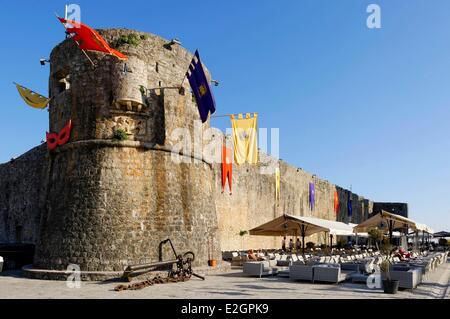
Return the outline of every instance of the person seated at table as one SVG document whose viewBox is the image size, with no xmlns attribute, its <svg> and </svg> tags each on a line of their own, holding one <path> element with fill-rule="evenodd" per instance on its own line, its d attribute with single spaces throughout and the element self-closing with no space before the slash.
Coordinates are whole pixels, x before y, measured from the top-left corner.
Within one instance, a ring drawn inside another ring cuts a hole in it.
<svg viewBox="0 0 450 319">
<path fill-rule="evenodd" d="M 265 258 L 261 257 L 259 257 L 256 255 L 255 254 L 251 248 L 248 252 L 248 259 L 252 261 L 262 261 L 266 260 Z"/>
<path fill-rule="evenodd" d="M 401 257 L 399 258 L 403 260 L 409 259 L 411 258 L 411 254 L 408 252 L 407 252 L 402 248 L 400 248 L 398 253 Z"/>
<path fill-rule="evenodd" d="M 407 260 L 404 256 L 400 251 L 399 249 L 394 249 L 391 255 L 393 256 L 391 257 L 396 257 L 400 259 L 401 261 L 405 261 Z"/>
</svg>

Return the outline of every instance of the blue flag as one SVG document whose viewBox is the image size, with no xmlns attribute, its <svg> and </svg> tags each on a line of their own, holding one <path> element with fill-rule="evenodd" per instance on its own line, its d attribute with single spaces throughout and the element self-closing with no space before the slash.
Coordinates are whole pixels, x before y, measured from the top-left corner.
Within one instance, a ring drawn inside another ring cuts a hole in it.
<svg viewBox="0 0 450 319">
<path fill-rule="evenodd" d="M 348 216 L 351 217 L 352 215 L 352 203 L 351 194 L 349 193 L 348 203 L 347 204 L 348 212 Z"/>
<path fill-rule="evenodd" d="M 198 51 L 196 51 L 195 55 L 190 64 L 189 69 L 186 75 L 188 79 L 197 103 L 202 123 L 206 122 L 208 117 L 209 111 L 212 115 L 215 111 L 215 101 L 213 96 L 205 73 L 200 59 Z"/>
</svg>

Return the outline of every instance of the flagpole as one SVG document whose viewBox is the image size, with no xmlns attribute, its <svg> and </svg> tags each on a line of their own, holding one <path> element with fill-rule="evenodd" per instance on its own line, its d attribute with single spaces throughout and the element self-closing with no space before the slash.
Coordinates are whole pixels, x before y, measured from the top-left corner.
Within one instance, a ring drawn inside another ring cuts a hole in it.
<svg viewBox="0 0 450 319">
<path fill-rule="evenodd" d="M 145 93 L 146 97 L 149 91 L 163 90 L 168 89 L 181 90 L 182 88 L 183 87 L 171 86 L 163 87 L 147 88 L 141 85 L 141 86 L 145 91 Z"/>
<path fill-rule="evenodd" d="M 80 48 L 80 46 L 79 42 L 73 39 L 72 38 L 77 45 L 87 58 L 91 63 L 94 68 L 95 66 L 95 65 L 91 58 L 88 55 L 85 51 L 85 50 Z M 67 32 L 68 32 L 67 29 L 66 25 L 63 22 L 62 24 L 64 27 L 66 31 Z M 59 19 L 59 17 L 55 12 L 56 17 Z M 66 21 L 67 23 L 67 19 L 65 19 Z"/>
<path fill-rule="evenodd" d="M 236 115 L 234 114 L 225 114 L 221 115 L 211 115 L 210 118 L 216 118 L 229 117 L 233 115 Z M 259 113 L 248 113 L 251 114 L 256 114 L 256 115 Z M 243 112 L 245 113 L 241 113 L 241 114 L 245 114 L 249 112 Z"/>
<path fill-rule="evenodd" d="M 229 117 L 234 114 L 225 114 L 223 115 L 211 115 L 210 118 L 216 118 Z"/>
<path fill-rule="evenodd" d="M 170 86 L 166 87 L 162 87 L 148 88 L 144 88 L 148 91 L 156 90 L 161 89 L 179 89 L 182 87 L 176 86 Z"/>
<path fill-rule="evenodd" d="M 188 73 L 186 72 L 183 78 L 179 87 L 181 88 L 182 87 L 184 82 L 186 78 Z"/>
<path fill-rule="evenodd" d="M 190 61 L 186 72 L 181 82 L 180 86 L 181 88 L 188 74 L 189 66 L 191 65 L 192 61 L 192 60 L 195 56 L 195 53 L 192 57 L 191 61 Z M 198 49 L 195 50 L 198 51 Z"/>
</svg>

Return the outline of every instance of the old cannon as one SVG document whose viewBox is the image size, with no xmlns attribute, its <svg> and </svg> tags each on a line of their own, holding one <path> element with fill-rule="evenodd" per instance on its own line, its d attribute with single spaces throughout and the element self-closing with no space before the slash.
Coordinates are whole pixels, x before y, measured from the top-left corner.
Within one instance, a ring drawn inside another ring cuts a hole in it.
<svg viewBox="0 0 450 319">
<path fill-rule="evenodd" d="M 163 277 L 157 276 L 152 279 L 128 285 L 120 285 L 115 288 L 116 291 L 125 290 L 134 290 L 143 288 L 155 284 L 171 282 L 176 282 L 189 280 L 192 275 L 205 281 L 204 277 L 193 272 L 192 267 L 192 263 L 195 259 L 195 254 L 191 251 L 178 255 L 170 239 L 167 239 L 159 243 L 159 261 L 149 263 L 134 265 L 128 265 L 125 269 L 122 277 L 130 282 L 135 277 L 143 275 L 155 271 L 168 271 L 168 277 Z M 162 258 L 162 249 L 164 244 L 170 243 L 172 251 L 174 255 L 174 259 L 163 261 Z"/>
</svg>

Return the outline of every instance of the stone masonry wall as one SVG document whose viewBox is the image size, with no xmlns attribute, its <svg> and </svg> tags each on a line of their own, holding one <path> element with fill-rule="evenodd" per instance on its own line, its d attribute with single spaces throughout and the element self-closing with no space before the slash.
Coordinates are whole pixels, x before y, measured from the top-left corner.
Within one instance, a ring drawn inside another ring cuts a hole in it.
<svg viewBox="0 0 450 319">
<path fill-rule="evenodd" d="M 50 193 L 60 192 L 61 196 L 49 200 L 49 209 L 43 216 L 41 243 L 38 246 L 36 267 L 48 269 L 65 269 L 69 263 L 79 264 L 83 270 L 96 271 L 121 271 L 125 265 L 158 260 L 158 242 L 170 237 L 180 253 L 192 250 L 203 263 L 209 255 L 220 259 L 220 247 L 214 235 L 217 229 L 217 222 L 211 185 L 202 181 L 212 180 L 211 170 L 206 163 L 192 164 L 173 164 L 167 152 L 135 148 L 133 142 L 106 145 L 75 145 L 60 152 L 53 162 L 53 171 L 58 173 L 51 176 L 50 183 Z M 64 180 L 57 178 L 59 174 L 65 176 Z M 165 255 L 166 258 L 174 259 L 172 255 Z"/>
<path fill-rule="evenodd" d="M 94 216 L 86 215 L 86 224 L 105 223 L 105 234 L 111 233 L 115 234 L 122 228 L 122 239 L 102 239 L 88 228 L 82 242 L 98 242 L 93 246 L 105 244 L 111 248 L 111 255 L 120 247 L 115 241 L 123 242 L 122 249 L 135 251 L 137 255 L 146 251 L 156 254 L 155 245 L 166 236 L 180 235 L 175 241 L 177 247 L 192 249 L 176 230 L 187 226 L 176 211 L 193 203 L 180 203 L 173 209 L 171 203 L 184 196 L 172 188 L 193 192 L 202 181 L 194 179 L 196 173 L 191 173 L 184 181 L 192 181 L 193 185 L 187 189 L 182 178 L 175 180 L 171 169 L 167 170 L 167 166 L 179 167 L 167 159 L 149 166 L 151 152 L 132 148 L 116 147 L 109 152 L 105 146 L 98 150 L 94 147 L 85 149 L 85 157 L 59 162 L 58 174 L 75 177 L 74 184 L 68 179 L 68 185 L 51 185 L 62 194 L 77 192 L 90 187 L 107 198 L 80 198 L 75 194 L 76 203 L 67 203 L 58 197 L 54 200 L 58 205 L 71 206 L 73 211 L 98 210 L 102 214 L 97 221 L 90 221 Z M 240 230 L 248 230 L 281 215 L 283 212 L 301 216 L 310 216 L 355 223 L 362 221 L 372 212 L 372 202 L 353 193 L 353 217 L 348 219 L 346 204 L 348 191 L 326 181 L 322 180 L 303 170 L 280 161 L 281 181 L 281 194 L 279 207 L 275 207 L 275 174 L 261 174 L 259 165 L 233 165 L 233 194 L 229 195 L 228 184 L 221 193 L 221 164 L 214 164 L 212 178 L 214 182 L 211 197 L 207 199 L 195 198 L 199 202 L 214 202 L 215 207 L 209 209 L 216 211 L 217 219 L 205 220 L 205 230 L 197 234 L 197 240 L 203 243 L 208 239 L 206 227 L 217 228 L 218 236 L 208 240 L 209 251 L 204 251 L 201 255 L 208 255 L 211 251 L 256 248 L 279 248 L 281 238 L 258 236 L 239 236 Z M 1 186 L 0 201 L 1 205 L 0 242 L 16 242 L 15 227 L 20 224 L 23 228 L 23 242 L 37 243 L 40 215 L 47 216 L 43 208 L 42 197 L 48 190 L 40 183 L 46 180 L 47 150 L 41 145 L 10 163 L 0 165 Z M 150 223 L 150 214 L 162 209 L 161 203 L 151 202 L 150 198 L 159 198 L 154 192 L 163 194 L 172 215 L 165 220 L 167 232 L 161 231 L 155 239 L 139 245 L 132 244 L 139 236 L 152 234 L 155 226 Z M 309 207 L 309 183 L 313 180 L 316 185 L 316 204 L 313 212 Z M 159 170 L 158 178 L 168 175 L 171 183 L 165 191 L 159 186 L 152 169 Z M 73 252 L 73 256 L 67 258 L 72 262 L 82 262 L 83 249 L 70 248 L 67 252 Z M 337 188 L 341 204 L 338 215 L 334 214 L 334 192 Z M 99 159 L 88 163 L 89 154 L 108 154 L 106 163 Z M 180 164 L 186 170 L 198 171 L 199 167 L 208 164 Z M 311 236 L 308 240 L 324 244 L 324 236 Z M 46 233 L 54 235 L 58 228 L 56 223 L 53 229 L 44 228 Z M 117 229 L 106 223 L 115 219 L 126 223 L 116 223 Z M 77 240 L 66 237 L 64 242 L 76 246 Z M 77 232 L 73 229 L 65 236 L 79 236 L 83 231 Z M 171 155 L 162 151 L 156 156 L 159 160 Z M 112 194 L 120 198 L 114 200 L 106 194 Z M 110 207 L 112 203 L 122 203 L 119 207 Z M 77 227 L 83 227 L 84 223 L 80 221 Z M 83 181 L 80 174 L 87 174 Z M 124 182 L 122 187 L 115 180 Z M 13 193 L 16 199 L 10 200 Z M 96 172 L 103 173 L 96 177 Z M 130 224 L 135 224 L 127 231 Z"/>
<path fill-rule="evenodd" d="M 21 156 L 7 163 L 0 165 L 0 243 L 14 243 L 18 242 L 35 244 L 39 236 L 39 226 L 40 218 L 45 204 L 46 192 L 46 176 L 48 167 L 46 158 L 47 154 L 46 145 L 42 145 L 34 148 Z"/>
<path fill-rule="evenodd" d="M 242 237 L 238 235 L 241 230 L 249 230 L 273 219 L 285 213 L 298 216 L 308 216 L 345 222 L 359 223 L 367 218 L 372 209 L 372 202 L 352 193 L 352 201 L 353 213 L 350 219 L 347 212 L 347 200 L 349 191 L 321 179 L 301 169 L 292 166 L 282 161 L 279 161 L 281 177 L 281 193 L 279 205 L 276 207 L 275 194 L 275 174 L 261 174 L 260 165 L 251 165 L 245 164 L 241 166 L 233 165 L 232 195 L 229 194 L 227 184 L 224 193 L 221 193 L 221 170 L 220 165 L 215 165 L 216 205 L 218 214 L 219 230 L 222 250 L 230 250 L 272 248 L 281 248 L 281 238 L 277 237 L 255 236 L 246 235 Z M 312 212 L 309 206 L 309 182 L 315 182 L 315 206 Z M 319 243 L 328 243 L 323 235 L 314 235 L 304 240 Z M 334 193 L 337 189 L 340 202 L 338 213 L 334 214 Z"/>
</svg>

